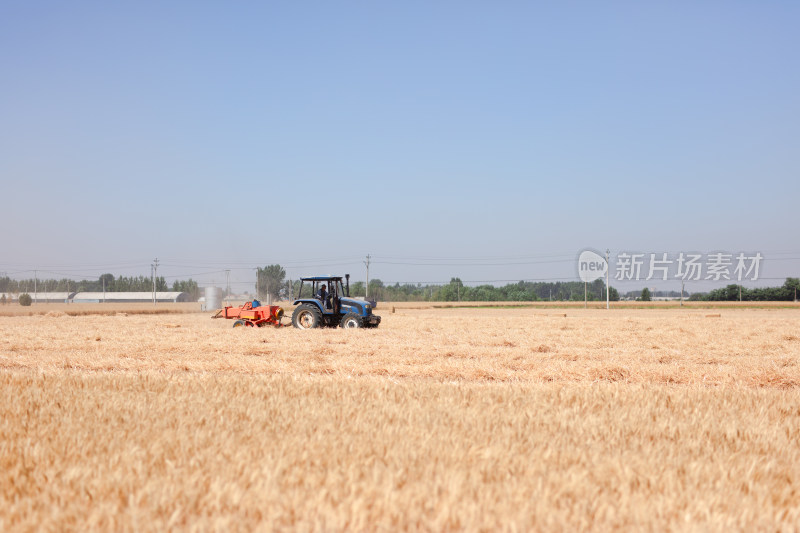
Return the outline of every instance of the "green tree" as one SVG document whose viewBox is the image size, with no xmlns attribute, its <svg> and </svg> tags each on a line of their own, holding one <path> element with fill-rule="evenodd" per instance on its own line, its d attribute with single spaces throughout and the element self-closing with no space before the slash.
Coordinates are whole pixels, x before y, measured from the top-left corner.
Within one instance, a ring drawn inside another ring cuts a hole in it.
<svg viewBox="0 0 800 533">
<path fill-rule="evenodd" d="M 439 301 L 460 301 L 463 291 L 463 283 L 460 278 L 454 277 L 456 278 L 451 278 L 450 282 L 446 285 L 441 286 L 435 294 L 433 299 Z"/>
<path fill-rule="evenodd" d="M 198 299 L 200 294 L 200 290 L 196 281 L 195 281 L 190 278 L 189 280 L 177 280 L 173 283 L 172 290 L 175 292 L 183 292 L 187 294 L 190 301 L 196 302 Z"/>
<path fill-rule="evenodd" d="M 369 298 L 372 300 L 384 300 L 384 283 L 378 278 L 376 278 L 369 281 Z"/>
<path fill-rule="evenodd" d="M 462 281 L 459 277 L 451 278 L 450 285 L 454 287 L 456 292 L 456 301 L 461 301 L 464 294 L 464 286 Z"/>
<path fill-rule="evenodd" d="M 350 293 L 352 297 L 365 297 L 365 283 L 362 281 L 358 281 L 350 284 Z"/>
<path fill-rule="evenodd" d="M 787 292 L 788 299 L 792 300 L 797 301 L 797 293 L 800 292 L 800 278 L 790 278 L 792 277 L 786 279 L 784 286 Z"/>
<path fill-rule="evenodd" d="M 650 290 L 646 287 L 641 292 L 640 300 L 643 301 L 651 301 L 651 294 Z"/>
<path fill-rule="evenodd" d="M 104 287 L 106 291 L 113 291 L 113 288 L 115 279 L 113 274 L 107 273 L 99 276 L 99 284 L 101 289 Z"/>
<path fill-rule="evenodd" d="M 609 287 L 609 293 L 608 297 L 610 301 L 619 301 L 620 297 L 619 293 L 617 289 L 613 287 Z"/>
<path fill-rule="evenodd" d="M 273 264 L 262 268 L 258 268 L 258 280 L 256 286 L 256 293 L 257 297 L 266 298 L 270 296 L 274 299 L 278 299 L 281 291 L 285 285 L 286 271 L 278 264 Z"/>
<path fill-rule="evenodd" d="M 30 295 L 26 293 L 24 293 L 19 296 L 19 304 L 22 306 L 31 306 L 32 302 L 32 299 Z"/>
</svg>

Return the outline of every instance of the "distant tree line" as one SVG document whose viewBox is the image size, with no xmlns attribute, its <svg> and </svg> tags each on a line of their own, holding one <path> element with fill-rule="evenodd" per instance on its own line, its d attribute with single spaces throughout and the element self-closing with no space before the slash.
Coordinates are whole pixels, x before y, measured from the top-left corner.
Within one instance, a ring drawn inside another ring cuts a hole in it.
<svg viewBox="0 0 800 533">
<path fill-rule="evenodd" d="M 486 284 L 475 286 L 466 286 L 460 278 L 452 278 L 448 284 L 438 285 L 404 284 L 384 285 L 380 279 L 370 280 L 369 298 L 386 301 L 439 301 L 443 302 L 468 301 L 584 301 L 584 294 L 589 301 L 604 301 L 606 297 L 604 281 L 598 280 L 585 286 L 583 282 L 537 282 L 521 281 L 500 286 Z M 362 281 L 351 285 L 351 294 L 355 296 L 363 296 L 366 288 Z M 619 300 L 619 295 L 616 289 L 611 287 L 609 293 L 610 300 L 615 301 Z"/>
<path fill-rule="evenodd" d="M 735 284 L 730 284 L 723 288 L 713 290 L 706 293 L 695 293 L 690 296 L 689 300 L 698 301 L 740 301 L 783 301 L 791 301 L 795 300 L 800 292 L 800 278 L 790 278 L 786 279 L 785 283 L 781 286 L 777 287 L 748 288 Z"/>
<path fill-rule="evenodd" d="M 146 276 L 124 276 L 116 277 L 109 273 L 102 275 L 96 280 L 48 279 L 29 279 L 15 280 L 8 277 L 0 277 L 0 293 L 34 293 L 34 286 L 38 292 L 100 292 L 104 290 L 108 292 L 150 292 L 153 288 L 153 279 Z M 156 290 L 162 292 L 171 291 L 188 293 L 191 301 L 197 301 L 200 295 L 200 290 L 196 281 L 191 279 L 174 281 L 171 290 L 163 276 L 155 277 Z"/>
<path fill-rule="evenodd" d="M 677 298 L 681 297 L 681 292 L 673 290 L 667 291 L 663 290 L 659 291 L 651 291 L 647 288 L 649 295 L 653 298 Z M 629 291 L 623 294 L 622 296 L 627 299 L 632 299 L 641 298 L 641 292 L 643 291 L 637 290 Z M 688 292 L 684 292 L 683 297 L 688 298 L 689 294 Z"/>
<path fill-rule="evenodd" d="M 443 302 L 466 301 L 584 301 L 584 283 L 579 281 L 537 282 L 521 281 L 498 287 L 491 285 L 466 286 L 459 278 L 452 278 L 448 284 L 385 284 L 379 279 L 370 280 L 368 298 L 380 301 L 438 301 Z M 35 283 L 37 292 L 150 292 L 154 286 L 152 278 L 145 276 L 116 277 L 107 272 L 95 280 L 43 279 L 29 279 L 15 280 L 8 277 L 0 277 L 0 293 L 33 293 Z M 783 286 L 750 289 L 733 284 L 705 293 L 693 293 L 687 299 L 695 301 L 756 301 L 790 301 L 795 299 L 800 285 L 800 278 L 787 278 Z M 296 298 L 299 292 L 300 280 L 287 280 L 285 271 L 278 263 L 257 269 L 256 295 L 264 299 L 271 295 L 274 300 Z M 200 298 L 200 289 L 197 282 L 191 279 L 174 281 L 170 288 L 163 276 L 155 279 L 157 291 L 186 292 L 192 302 Z M 585 286 L 588 301 L 605 301 L 605 283 L 601 278 Z M 351 284 L 350 292 L 353 297 L 367 297 L 365 282 L 358 281 Z M 680 296 L 678 291 L 659 291 L 651 294 L 649 290 L 638 295 L 640 299 L 665 296 Z M 610 287 L 610 301 L 618 301 L 620 296 L 616 288 Z M 306 288 L 303 297 L 311 296 Z M 625 296 L 634 296 L 633 291 Z"/>
<path fill-rule="evenodd" d="M 350 295 L 355 297 L 394 302 L 417 301 L 451 302 L 466 301 L 584 301 L 584 282 L 530 282 L 522 281 L 499 287 L 491 285 L 467 286 L 458 278 L 452 278 L 448 284 L 385 284 L 379 279 L 370 279 L 368 296 L 365 282 L 359 281 L 350 284 Z M 589 301 L 604 301 L 606 297 L 604 281 L 597 280 L 586 287 L 586 296 Z M 286 299 L 297 298 L 300 287 L 300 281 L 294 281 L 290 284 L 283 281 L 279 296 Z M 619 301 L 619 294 L 615 288 L 611 287 L 609 296 L 611 301 Z M 311 297 L 307 284 L 303 290 L 303 297 Z"/>
</svg>

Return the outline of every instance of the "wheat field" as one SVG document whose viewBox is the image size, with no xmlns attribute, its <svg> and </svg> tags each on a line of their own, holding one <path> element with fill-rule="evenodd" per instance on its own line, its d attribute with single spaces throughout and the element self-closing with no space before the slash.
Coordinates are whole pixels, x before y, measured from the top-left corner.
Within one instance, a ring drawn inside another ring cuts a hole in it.
<svg viewBox="0 0 800 533">
<path fill-rule="evenodd" d="M 231 329 L 231 321 L 209 319 L 209 313 L 69 315 L 56 308 L 42 315 L 0 316 L 0 531 L 16 531 L 455 530 L 800 530 L 800 333 L 798 309 L 487 309 L 483 308 L 417 309 L 410 305 L 383 310 L 380 329 L 299 331 L 292 328 Z"/>
</svg>

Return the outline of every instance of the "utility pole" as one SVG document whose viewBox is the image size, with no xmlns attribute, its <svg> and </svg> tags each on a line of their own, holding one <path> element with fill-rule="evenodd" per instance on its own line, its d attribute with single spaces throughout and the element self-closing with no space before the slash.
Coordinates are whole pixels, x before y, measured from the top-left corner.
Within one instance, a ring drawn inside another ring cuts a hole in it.
<svg viewBox="0 0 800 533">
<path fill-rule="evenodd" d="M 585 310 L 588 306 L 588 298 L 587 287 L 587 283 L 585 280 Z"/>
<path fill-rule="evenodd" d="M 103 276 L 102 280 L 103 286 L 103 303 L 105 303 L 105 279 Z"/>
<path fill-rule="evenodd" d="M 365 299 L 368 299 L 369 283 L 369 269 L 371 257 L 368 253 L 364 262 L 366 266 L 366 280 Z"/>
<path fill-rule="evenodd" d="M 226 269 L 225 271 L 226 275 L 226 300 L 228 305 L 230 305 L 230 269 Z"/>
<path fill-rule="evenodd" d="M 742 299 L 742 286 L 743 285 L 739 284 L 739 300 L 741 303 Z"/>
<path fill-rule="evenodd" d="M 607 309 L 611 309 L 609 303 L 610 299 L 609 292 L 610 294 L 609 277 L 609 273 L 610 269 L 609 258 L 610 251 L 611 250 L 607 249 L 606 254 L 606 262 L 607 266 L 606 271 L 606 287 L 607 299 Z"/>
<path fill-rule="evenodd" d="M 260 295 L 260 268 L 256 267 L 257 278 L 256 289 L 256 299 L 260 301 L 261 300 Z"/>
<path fill-rule="evenodd" d="M 37 289 L 38 275 L 38 271 L 35 270 L 35 275 L 34 294 L 34 303 L 37 303 Z"/>
<path fill-rule="evenodd" d="M 684 294 L 685 280 L 682 279 L 681 292 L 681 297 L 680 304 L 682 308 L 684 304 Z"/>
<path fill-rule="evenodd" d="M 153 292 L 153 302 L 155 306 L 156 304 L 156 282 L 157 270 L 159 261 L 157 257 L 151 266 L 152 266 L 152 270 Z"/>
</svg>

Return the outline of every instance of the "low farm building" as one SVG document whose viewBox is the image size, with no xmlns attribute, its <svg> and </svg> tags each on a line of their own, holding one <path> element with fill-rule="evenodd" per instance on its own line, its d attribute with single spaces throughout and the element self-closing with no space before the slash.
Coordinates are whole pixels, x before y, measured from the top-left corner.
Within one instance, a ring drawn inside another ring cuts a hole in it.
<svg viewBox="0 0 800 533">
<path fill-rule="evenodd" d="M 39 303 L 64 303 L 69 302 L 73 293 L 63 292 L 30 292 L 26 293 L 31 297 L 32 302 Z M 5 301 L 10 303 L 18 301 L 19 295 L 25 293 L 0 293 L 0 300 L 1 302 L 4 295 Z"/>
<path fill-rule="evenodd" d="M 153 301 L 153 292 L 78 292 L 73 295 L 71 299 L 72 303 L 144 303 Z M 187 302 L 191 301 L 189 295 L 184 292 L 155 292 L 156 301 L 166 303 L 173 302 Z"/>
<path fill-rule="evenodd" d="M 72 293 L 64 292 L 34 292 L 32 293 L 28 293 L 34 303 L 63 303 L 68 302 Z"/>
</svg>

